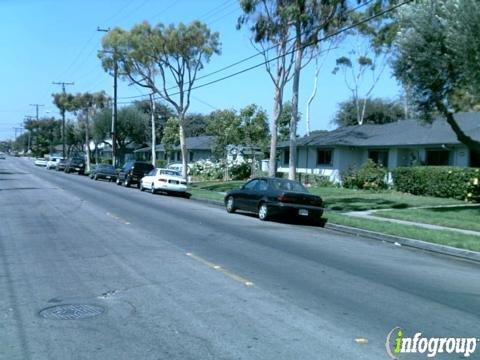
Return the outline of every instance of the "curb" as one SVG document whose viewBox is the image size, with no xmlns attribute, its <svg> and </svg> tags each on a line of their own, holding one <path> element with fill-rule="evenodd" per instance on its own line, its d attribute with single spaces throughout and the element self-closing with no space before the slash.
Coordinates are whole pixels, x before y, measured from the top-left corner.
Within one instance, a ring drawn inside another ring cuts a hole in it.
<svg viewBox="0 0 480 360">
<path fill-rule="evenodd" d="M 327 222 L 325 225 L 325 229 L 356 236 L 360 236 L 376 240 L 388 242 L 394 244 L 440 254 L 480 263 L 480 252 L 478 252 L 462 249 L 452 247 L 413 239 L 366 230 Z M 221 207 L 224 206 L 222 202 L 211 200 L 207 200 L 196 198 L 190 198 L 197 202 L 205 203 Z"/>
<path fill-rule="evenodd" d="M 324 228 L 331 230 L 357 236 L 361 236 L 394 244 L 436 253 L 455 257 L 480 263 L 480 252 L 471 251 L 438 244 L 431 243 L 420 240 L 418 240 L 370 231 L 347 226 L 329 223 L 327 223 Z"/>
</svg>

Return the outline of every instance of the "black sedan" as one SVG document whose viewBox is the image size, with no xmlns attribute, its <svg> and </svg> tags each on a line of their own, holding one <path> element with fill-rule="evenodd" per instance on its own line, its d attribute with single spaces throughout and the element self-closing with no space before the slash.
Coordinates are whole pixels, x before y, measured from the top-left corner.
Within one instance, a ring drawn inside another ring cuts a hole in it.
<svg viewBox="0 0 480 360">
<path fill-rule="evenodd" d="M 322 199 L 318 196 L 309 193 L 307 189 L 299 182 L 280 178 L 261 177 L 252 179 L 240 188 L 229 191 L 224 198 L 226 209 L 230 214 L 237 210 L 241 210 L 258 213 L 260 220 L 267 220 L 277 215 L 287 215 L 307 219 L 323 225 L 326 222 L 321 217 L 324 211 Z"/>
<path fill-rule="evenodd" d="M 95 168 L 91 171 L 90 176 L 90 178 L 96 180 L 103 179 L 107 180 L 111 182 L 116 180 L 117 177 L 115 169 L 113 165 L 105 164 L 99 164 L 95 166 Z"/>
<path fill-rule="evenodd" d="M 64 171 L 67 165 L 67 160 L 63 159 L 59 160 L 59 161 L 55 167 L 56 170 L 59 171 Z"/>
<path fill-rule="evenodd" d="M 67 161 L 64 171 L 66 173 L 71 173 L 76 172 L 80 175 L 84 174 L 85 168 L 85 160 L 82 158 L 75 158 L 75 157 L 68 160 Z"/>
</svg>

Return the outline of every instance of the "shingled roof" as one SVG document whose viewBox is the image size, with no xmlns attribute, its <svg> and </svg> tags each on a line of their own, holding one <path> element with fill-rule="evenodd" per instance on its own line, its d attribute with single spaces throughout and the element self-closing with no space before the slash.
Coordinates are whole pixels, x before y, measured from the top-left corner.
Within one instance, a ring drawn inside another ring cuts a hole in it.
<svg viewBox="0 0 480 360">
<path fill-rule="evenodd" d="M 309 136 L 298 139 L 297 146 L 346 146 L 369 147 L 409 146 L 420 145 L 425 146 L 444 145 L 451 145 L 460 144 L 454 132 L 445 120 L 441 119 L 437 119 L 430 124 L 424 123 L 417 120 L 404 120 L 382 125 L 372 125 L 368 124 L 344 127 L 328 132 Z M 461 128 L 470 136 L 476 140 L 480 141 L 480 113 L 477 112 L 473 113 L 459 113 L 455 117 Z M 288 147 L 288 142 L 282 142 L 279 147 Z"/>
</svg>

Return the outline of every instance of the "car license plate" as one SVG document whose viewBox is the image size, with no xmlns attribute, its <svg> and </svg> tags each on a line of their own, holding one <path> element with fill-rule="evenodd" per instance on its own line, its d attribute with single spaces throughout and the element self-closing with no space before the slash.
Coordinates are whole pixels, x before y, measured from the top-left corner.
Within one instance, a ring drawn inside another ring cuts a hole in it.
<svg viewBox="0 0 480 360">
<path fill-rule="evenodd" d="M 304 209 L 299 209 L 298 214 L 301 216 L 308 216 L 308 210 Z"/>
</svg>

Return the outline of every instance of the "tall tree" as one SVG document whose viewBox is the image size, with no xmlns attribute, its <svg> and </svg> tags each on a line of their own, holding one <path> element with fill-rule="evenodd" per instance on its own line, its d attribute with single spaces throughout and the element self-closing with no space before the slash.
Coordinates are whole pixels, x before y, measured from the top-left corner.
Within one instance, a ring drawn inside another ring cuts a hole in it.
<svg viewBox="0 0 480 360">
<path fill-rule="evenodd" d="M 474 102 L 480 102 L 480 69 L 477 62 L 480 57 L 480 40 L 477 35 L 480 30 L 480 3 L 475 0 L 446 0 L 442 1 L 427 1 L 415 3 L 404 7 L 400 13 L 399 22 L 400 31 L 395 42 L 395 50 L 393 66 L 395 76 L 404 84 L 410 88 L 417 107 L 424 114 L 426 119 L 430 119 L 435 112 L 442 114 L 460 141 L 473 150 L 480 151 L 480 142 L 468 134 L 460 127 L 455 118 L 455 113 L 462 110 L 460 99 L 470 99 Z"/>
<path fill-rule="evenodd" d="M 301 71 L 307 61 L 308 56 L 316 52 L 310 51 L 318 45 L 318 39 L 324 35 L 330 32 L 345 20 L 343 15 L 347 0 L 332 0 L 328 1 L 316 0 L 242 0 L 241 4 L 246 16 L 240 18 L 239 23 L 241 24 L 248 20 L 254 23 L 251 29 L 255 34 L 254 38 L 257 43 L 266 43 L 276 46 L 278 58 L 287 59 L 283 64 L 277 64 L 277 74 L 271 78 L 276 86 L 276 91 L 280 91 L 283 99 L 283 90 L 290 75 L 292 78 L 292 116 L 290 122 L 290 143 L 289 178 L 294 180 L 296 172 L 296 146 L 298 115 L 300 76 Z M 276 161 L 275 150 L 272 145 L 270 164 Z M 275 98 L 274 104 L 281 110 L 282 99 Z M 274 125 L 279 117 L 274 107 Z M 276 137 L 276 128 L 272 129 L 272 135 Z M 288 70 L 289 74 L 285 75 L 280 72 Z M 270 175 L 274 174 L 273 167 L 269 171 Z M 283 86 L 279 90 L 279 84 Z"/>
<path fill-rule="evenodd" d="M 116 57 L 120 70 L 129 80 L 138 85 L 149 89 L 174 108 L 179 122 L 179 132 L 183 169 L 183 176 L 187 178 L 188 161 L 185 137 L 185 118 L 190 105 L 190 95 L 198 74 L 214 54 L 220 54 L 219 34 L 211 31 L 206 25 L 197 20 L 188 25 L 181 23 L 176 26 L 172 25 L 166 26 L 160 23 L 155 28 L 146 22 L 136 25 L 129 32 L 118 28 L 111 31 L 104 37 L 102 44 L 105 51 L 100 54 L 104 68 L 110 69 L 113 63 L 113 56 L 112 51 L 116 49 Z M 155 81 L 157 76 L 159 77 L 159 84 Z M 176 85 L 171 88 L 170 83 Z"/>
<path fill-rule="evenodd" d="M 264 150 L 268 143 L 269 128 L 268 125 L 268 117 L 265 111 L 254 104 L 250 104 L 239 111 L 240 125 L 240 130 L 242 137 L 242 142 L 251 154 L 252 158 L 251 174 L 254 176 L 256 172 L 256 153 L 259 148 Z"/>
<path fill-rule="evenodd" d="M 292 35 L 290 20 L 286 14 L 287 7 L 290 1 L 286 0 L 241 0 L 240 4 L 244 13 L 238 20 L 237 28 L 250 23 L 250 30 L 252 33 L 254 42 L 260 48 L 256 49 L 264 56 L 266 69 L 274 85 L 273 110 L 273 116 L 271 122 L 270 158 L 269 163 L 269 176 L 275 176 L 277 161 L 276 157 L 278 136 L 278 131 L 279 121 L 283 111 L 284 91 L 286 85 L 291 78 L 291 71 L 293 63 L 293 43 L 289 40 Z M 275 60 L 271 61 L 270 48 L 273 48 Z"/>
<path fill-rule="evenodd" d="M 24 122 L 24 128 L 29 131 L 32 153 L 36 156 L 42 156 L 53 151 L 54 146 L 61 142 L 61 121 L 56 120 L 53 118 L 44 118 L 39 120 L 33 119 L 29 119 Z"/>
<path fill-rule="evenodd" d="M 239 130 L 241 125 L 241 122 L 235 110 L 218 110 L 211 113 L 209 116 L 207 131 L 211 134 L 215 136 L 215 142 L 213 152 L 214 156 L 218 159 L 225 159 L 227 154 L 226 151 L 227 145 L 238 145 L 242 144 L 242 136 Z"/>
</svg>

